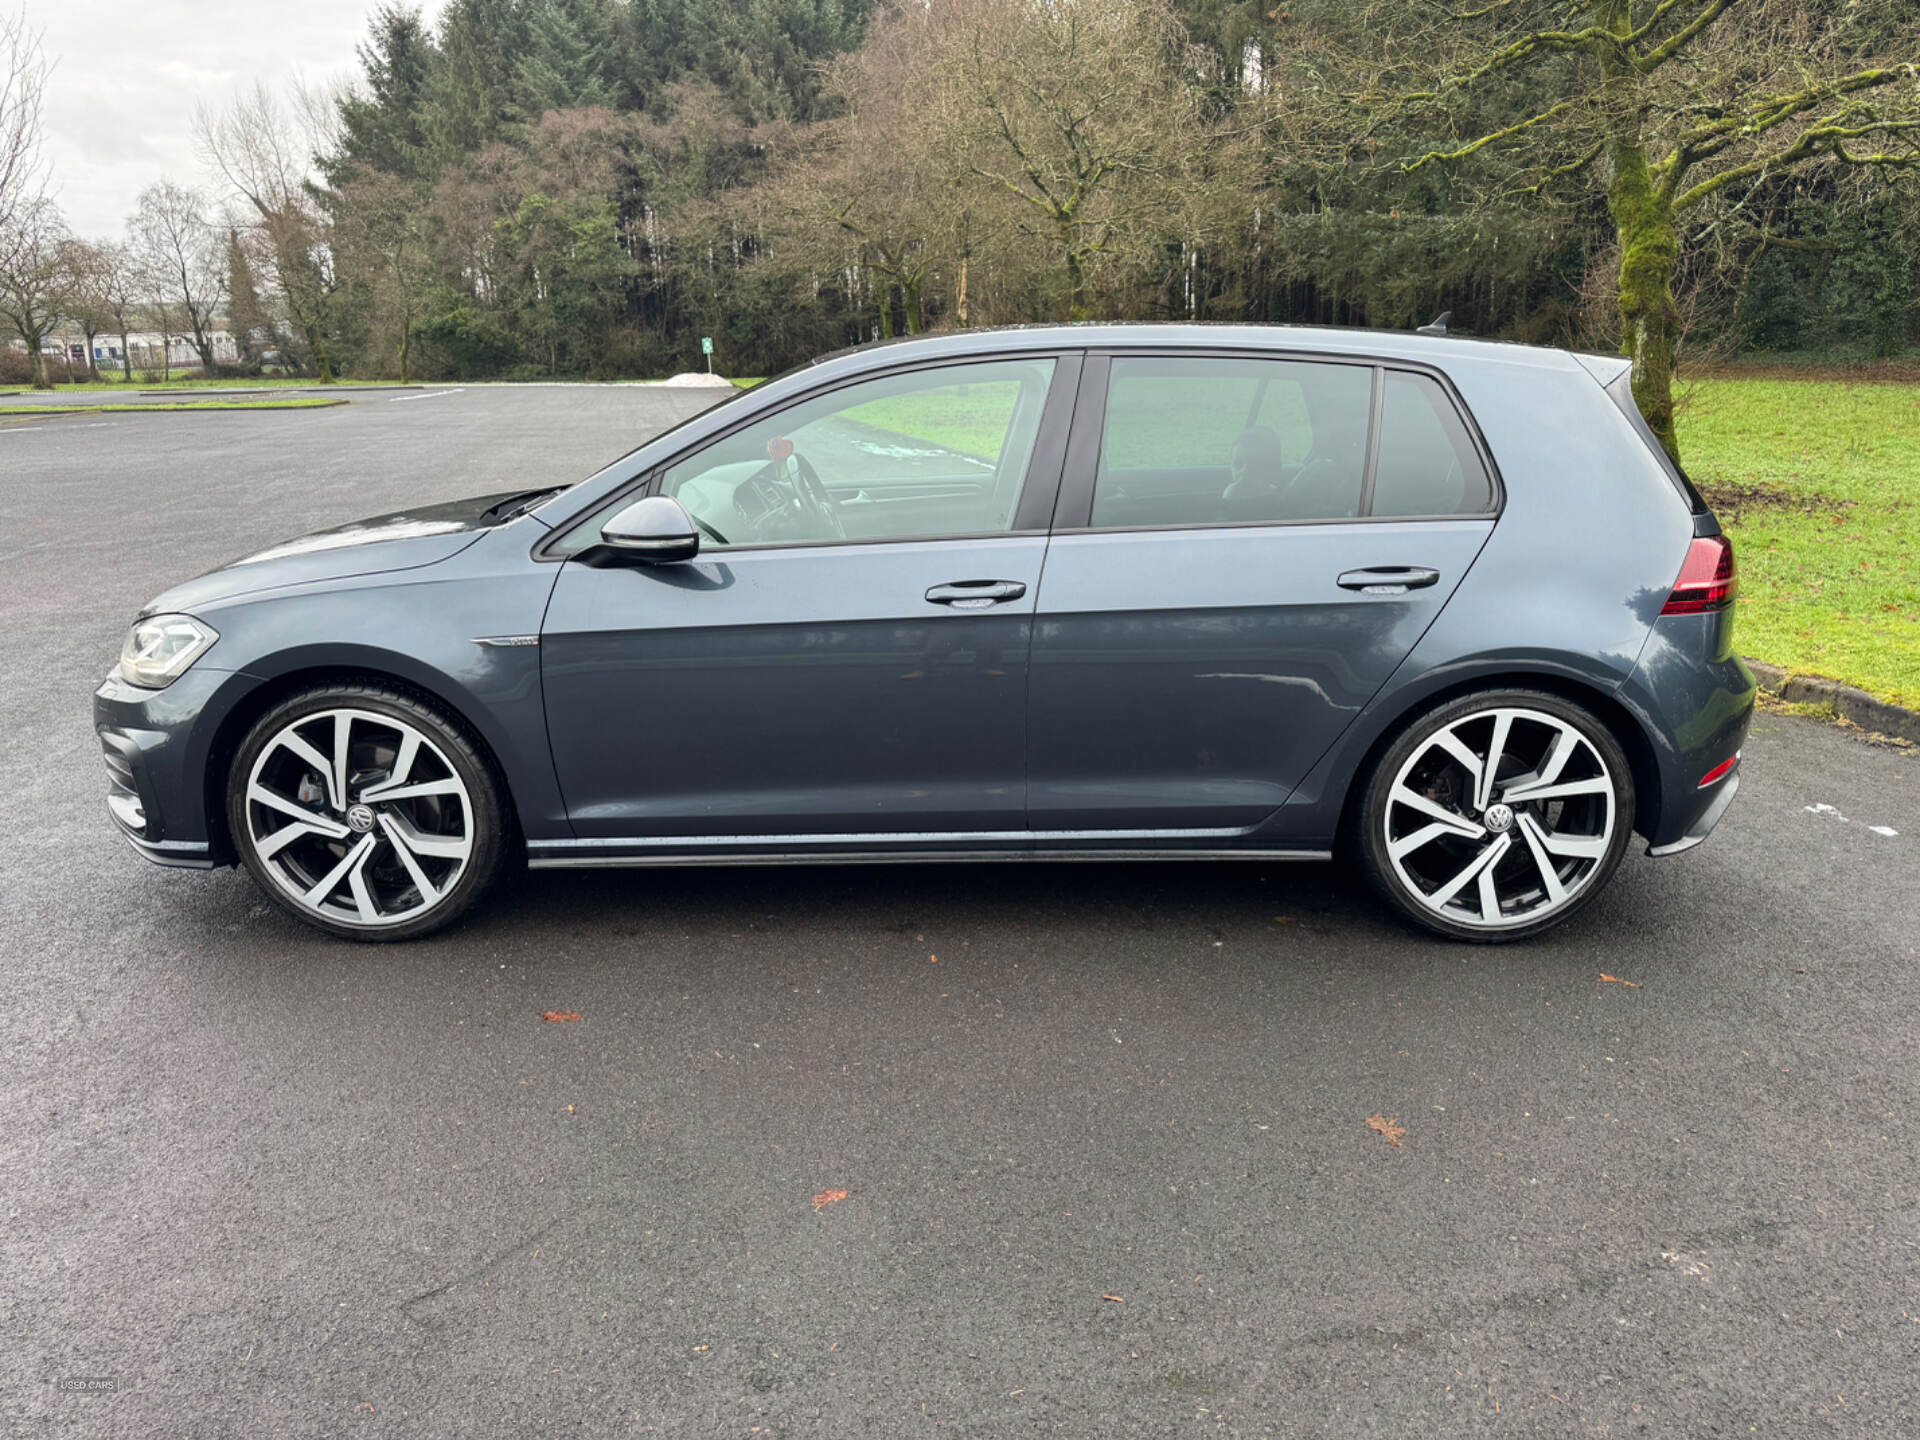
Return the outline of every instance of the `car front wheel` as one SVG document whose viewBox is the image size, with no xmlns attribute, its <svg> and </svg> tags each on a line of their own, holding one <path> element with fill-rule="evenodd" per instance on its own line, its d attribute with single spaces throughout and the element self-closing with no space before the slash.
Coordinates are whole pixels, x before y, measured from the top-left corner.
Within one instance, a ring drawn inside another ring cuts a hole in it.
<svg viewBox="0 0 1920 1440">
<path fill-rule="evenodd" d="M 1361 858 L 1374 884 L 1403 912 L 1425 928 L 1455 938 L 1492 943 L 1531 936 L 1562 922 L 1592 900 L 1620 863 L 1631 835 L 1635 804 L 1630 762 L 1610 730 L 1585 708 L 1547 692 L 1511 689 L 1466 695 L 1414 719 L 1380 759 L 1369 780 L 1358 836 Z"/>
<path fill-rule="evenodd" d="M 257 722 L 240 746 L 229 773 L 228 817 L 232 839 L 245 866 L 270 897 L 297 918 L 335 935 L 370 941 L 408 940 L 438 930 L 470 909 L 500 869 L 508 829 L 499 787 L 475 746 L 452 720 L 411 694 L 374 686 L 333 686 L 306 691 L 280 703 Z"/>
</svg>

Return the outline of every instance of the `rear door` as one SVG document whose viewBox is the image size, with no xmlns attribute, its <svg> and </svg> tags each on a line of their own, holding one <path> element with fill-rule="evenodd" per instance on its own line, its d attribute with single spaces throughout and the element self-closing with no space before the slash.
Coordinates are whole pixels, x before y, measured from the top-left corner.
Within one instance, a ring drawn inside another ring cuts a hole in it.
<svg viewBox="0 0 1920 1440">
<path fill-rule="evenodd" d="M 1487 463 L 1451 392 L 1436 375 L 1364 362 L 1193 353 L 1089 356 L 1035 617 L 1028 724 L 1028 823 L 1035 832 L 1117 832 L 1136 844 L 1159 836 L 1173 843 L 1228 837 L 1268 817 L 1386 680 L 1445 604 L 1490 533 L 1499 496 Z"/>
</svg>

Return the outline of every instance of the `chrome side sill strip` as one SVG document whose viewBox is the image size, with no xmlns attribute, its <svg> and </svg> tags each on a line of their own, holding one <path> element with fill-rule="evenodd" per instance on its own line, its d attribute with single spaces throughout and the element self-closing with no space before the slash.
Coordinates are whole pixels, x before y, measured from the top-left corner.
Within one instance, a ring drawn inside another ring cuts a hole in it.
<svg viewBox="0 0 1920 1440">
<path fill-rule="evenodd" d="M 1205 829 L 1036 830 L 919 832 L 773 833 L 757 835 L 707 835 L 600 837 L 527 841 L 529 851 L 556 852 L 651 848 L 672 849 L 700 849 L 720 847 L 872 845 L 876 843 L 905 845 L 997 843 L 1016 844 L 1033 842 L 1156 841 L 1242 838 L 1248 831 L 1242 828 L 1213 828 Z"/>
<path fill-rule="evenodd" d="M 1325 862 L 1334 858 L 1330 850 L 1183 849 L 1179 848 L 1039 849 L 828 851 L 809 850 L 778 852 L 645 853 L 628 855 L 555 853 L 529 855 L 529 869 L 860 864 L 1007 862 L 1066 862 L 1220 860 L 1298 862 Z"/>
</svg>

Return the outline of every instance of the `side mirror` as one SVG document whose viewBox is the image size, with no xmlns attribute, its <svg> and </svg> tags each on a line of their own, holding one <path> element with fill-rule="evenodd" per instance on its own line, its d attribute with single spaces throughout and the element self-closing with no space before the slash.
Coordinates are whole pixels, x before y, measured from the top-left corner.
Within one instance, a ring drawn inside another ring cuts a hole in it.
<svg viewBox="0 0 1920 1440">
<path fill-rule="evenodd" d="M 675 498 L 657 495 L 641 498 L 616 513 L 601 527 L 599 548 L 604 558 L 613 561 L 627 560 L 643 564 L 661 564 L 689 560 L 699 553 L 700 533 L 689 511 Z"/>
</svg>

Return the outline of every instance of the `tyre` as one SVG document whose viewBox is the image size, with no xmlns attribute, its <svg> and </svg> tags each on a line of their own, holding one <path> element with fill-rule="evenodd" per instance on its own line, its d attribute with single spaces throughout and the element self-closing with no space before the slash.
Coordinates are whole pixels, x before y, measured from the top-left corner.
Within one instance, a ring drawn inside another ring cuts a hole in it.
<svg viewBox="0 0 1920 1440">
<path fill-rule="evenodd" d="M 341 685 L 305 690 L 274 707 L 246 734 L 229 771 L 227 813 L 231 836 L 241 860 L 267 895 L 298 919 L 334 935 L 365 941 L 398 941 L 433 933 L 466 913 L 493 883 L 508 849 L 509 827 L 501 786 L 464 729 L 434 706 L 406 692 L 373 685 Z"/>
<path fill-rule="evenodd" d="M 1519 689 L 1475 693 L 1453 700 L 1410 721 L 1378 761 L 1367 781 L 1357 835 L 1360 857 L 1374 886 L 1409 918 L 1430 931 L 1467 941 L 1498 942 L 1530 937 L 1568 919 L 1592 900 L 1617 869 L 1631 837 L 1635 800 L 1629 760 L 1611 731 L 1589 711 L 1552 693 Z"/>
</svg>

